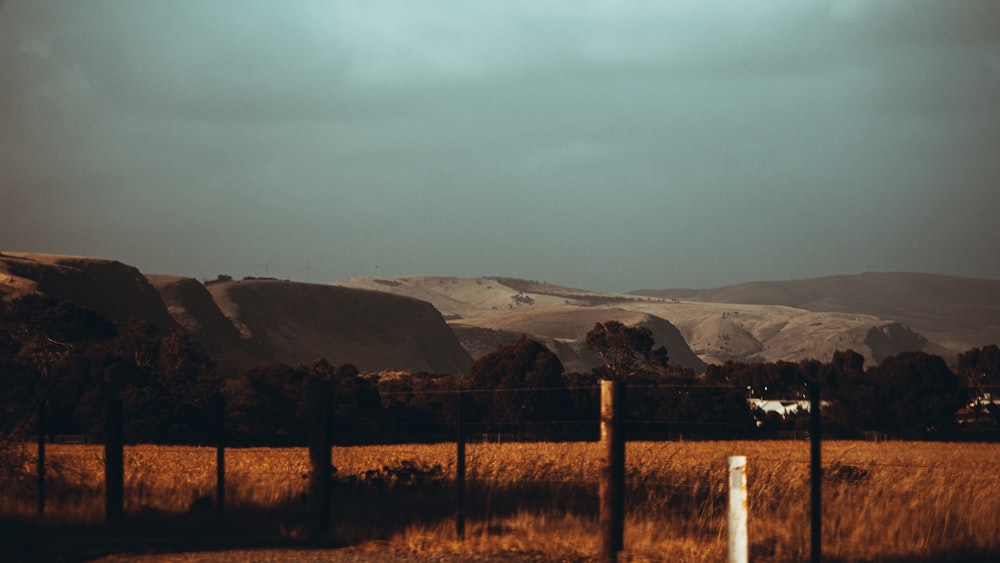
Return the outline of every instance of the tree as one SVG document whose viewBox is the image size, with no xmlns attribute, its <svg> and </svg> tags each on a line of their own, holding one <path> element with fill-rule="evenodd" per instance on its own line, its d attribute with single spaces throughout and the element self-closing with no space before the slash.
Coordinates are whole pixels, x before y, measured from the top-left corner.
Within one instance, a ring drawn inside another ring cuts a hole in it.
<svg viewBox="0 0 1000 563">
<path fill-rule="evenodd" d="M 1000 396 L 1000 347 L 994 344 L 979 348 L 973 348 L 959 355 L 958 360 L 957 370 L 962 382 L 967 388 L 967 400 L 972 412 L 973 418 L 977 423 L 983 420 L 992 421 L 993 424 L 1000 423 L 1000 409 L 996 408 L 995 402 Z"/>
<path fill-rule="evenodd" d="M 562 420 L 571 402 L 562 378 L 564 368 L 556 355 L 542 344 L 524 335 L 476 361 L 471 368 L 471 383 L 477 393 L 473 398 L 484 421 L 492 428 L 518 429 L 536 433 L 551 430 L 551 421 Z M 486 394 L 478 390 L 490 390 Z"/>
<path fill-rule="evenodd" d="M 908 352 L 887 358 L 871 371 L 884 415 L 882 429 L 900 436 L 915 437 L 931 432 L 949 429 L 954 424 L 956 411 L 963 406 L 964 398 L 957 377 L 940 357 L 920 352 Z"/>
<path fill-rule="evenodd" d="M 317 423 L 315 397 L 327 386 L 331 389 L 333 401 L 332 423 L 337 443 L 352 444 L 363 443 L 373 435 L 374 424 L 380 411 L 380 399 L 377 388 L 372 382 L 359 376 L 356 368 L 351 363 L 335 367 L 322 357 L 305 366 L 290 367 L 281 363 L 248 369 L 236 380 L 229 382 L 226 387 L 230 406 L 230 422 L 232 434 L 237 441 L 244 444 L 305 445 Z"/>
<path fill-rule="evenodd" d="M 381 404 L 380 420 L 388 430 L 380 435 L 381 440 L 392 442 L 413 442 L 450 440 L 454 437 L 458 420 L 458 391 L 467 386 L 466 376 L 437 374 L 423 372 L 415 374 L 408 373 L 376 376 L 375 381 Z"/>
<path fill-rule="evenodd" d="M 654 348 L 655 342 L 651 330 L 645 327 L 629 327 L 618 321 L 611 320 L 604 323 L 596 323 L 593 329 L 587 333 L 585 341 L 587 349 L 595 353 L 604 364 L 602 378 L 624 381 L 640 374 L 656 373 L 666 367 L 668 362 L 668 355 L 665 347 Z"/>
<path fill-rule="evenodd" d="M 227 382 L 226 389 L 230 427 L 226 431 L 238 444 L 292 445 L 303 445 L 307 443 L 308 429 L 307 423 L 308 415 L 303 402 L 307 394 L 308 381 L 306 371 L 283 364 L 277 363 L 248 369 L 242 373 L 239 379 Z"/>
<path fill-rule="evenodd" d="M 95 312 L 78 307 L 70 303 L 36 294 L 29 294 L 4 303 L 0 301 L 0 354 L 4 355 L 0 363 L 0 402 L 3 406 L 1 423 L 6 430 L 17 424 L 31 423 L 37 411 L 34 407 L 40 402 L 46 404 L 49 413 L 47 426 L 51 433 L 76 433 L 80 431 L 72 417 L 88 387 L 89 369 L 87 357 L 90 349 L 97 343 L 105 341 L 116 334 L 115 326 Z"/>
<path fill-rule="evenodd" d="M 165 337 L 149 322 L 134 317 L 126 328 L 121 329 L 117 337 L 94 345 L 88 355 L 91 377 L 77 406 L 77 419 L 90 422 L 88 430 L 93 435 L 101 430 L 100 422 L 105 399 L 119 397 L 123 405 L 125 439 L 129 442 L 150 441 L 157 443 L 207 443 L 212 437 L 210 401 L 221 390 L 221 382 L 208 355 L 182 331 L 177 328 Z"/>
<path fill-rule="evenodd" d="M 857 436 L 863 430 L 885 430 L 885 410 L 881 396 L 879 382 L 872 371 L 866 372 L 864 368 L 865 358 L 853 350 L 835 351 L 830 362 L 825 371 L 826 377 L 822 382 L 824 386 L 822 399 L 830 404 L 823 411 L 823 424 L 825 430 L 834 435 L 848 437 Z"/>
</svg>

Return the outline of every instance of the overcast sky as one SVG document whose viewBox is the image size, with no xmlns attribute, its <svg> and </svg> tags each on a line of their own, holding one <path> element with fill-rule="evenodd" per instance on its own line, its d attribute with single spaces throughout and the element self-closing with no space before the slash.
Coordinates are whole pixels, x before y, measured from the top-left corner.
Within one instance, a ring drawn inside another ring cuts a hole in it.
<svg viewBox="0 0 1000 563">
<path fill-rule="evenodd" d="M 6 0 L 0 11 L 0 250 L 86 255 L 119 260 L 145 271 L 205 278 L 258 275 L 323 282 L 362 276 L 443 275 L 520 277 L 597 290 L 716 286 L 740 282 L 880 271 L 916 271 L 1000 279 L 1000 2 L 894 0 L 608 1 L 234 1 Z"/>
</svg>

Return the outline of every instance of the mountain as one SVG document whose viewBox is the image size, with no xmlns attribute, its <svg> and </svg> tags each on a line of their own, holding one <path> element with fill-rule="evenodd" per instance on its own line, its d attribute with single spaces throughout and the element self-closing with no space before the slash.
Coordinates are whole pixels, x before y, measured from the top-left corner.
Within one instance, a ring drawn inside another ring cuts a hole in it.
<svg viewBox="0 0 1000 563">
<path fill-rule="evenodd" d="M 895 321 L 919 333 L 948 352 L 953 354 L 984 345 L 1000 343 L 1000 280 L 979 279 L 916 273 L 868 273 L 859 275 L 842 275 L 800 280 L 752 282 L 705 290 L 673 289 L 632 291 L 631 295 L 709 303 L 733 303 L 784 306 L 808 311 L 867 315 Z"/>
</svg>

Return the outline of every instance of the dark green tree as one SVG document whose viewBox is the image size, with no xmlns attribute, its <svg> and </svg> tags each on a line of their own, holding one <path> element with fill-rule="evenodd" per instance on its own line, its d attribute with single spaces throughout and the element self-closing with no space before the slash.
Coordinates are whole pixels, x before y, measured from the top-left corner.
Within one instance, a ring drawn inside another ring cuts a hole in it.
<svg viewBox="0 0 1000 563">
<path fill-rule="evenodd" d="M 329 388 L 332 394 L 332 429 L 335 442 L 345 444 L 363 443 L 375 439 L 380 410 L 380 398 L 374 382 L 360 376 L 356 368 L 350 363 L 335 367 L 324 359 L 319 359 L 306 366 L 291 367 L 280 363 L 246 370 L 239 379 L 228 383 L 226 389 L 229 405 L 229 430 L 236 441 L 247 444 L 306 445 L 317 421 L 317 395 Z"/>
<path fill-rule="evenodd" d="M 0 368 L 0 394 L 2 398 L 4 427 L 9 430 L 15 425 L 34 426 L 38 403 L 46 404 L 49 432 L 57 434 L 79 433 L 83 430 L 74 418 L 74 411 L 91 384 L 89 378 L 91 371 L 87 357 L 90 349 L 96 344 L 112 338 L 117 332 L 114 325 L 96 313 L 59 300 L 35 294 L 29 294 L 4 303 L 0 301 Z"/>
<path fill-rule="evenodd" d="M 668 356 L 665 347 L 654 348 L 655 342 L 651 329 L 639 326 L 629 327 L 618 321 L 613 320 L 597 324 L 586 334 L 585 341 L 587 349 L 595 353 L 604 364 L 600 374 L 604 378 L 624 381 L 634 376 L 658 372 L 667 366 Z"/>
<path fill-rule="evenodd" d="M 343 364 L 335 368 L 324 359 L 313 362 L 309 369 L 312 375 L 321 381 L 326 382 L 332 387 L 333 405 L 334 440 L 341 444 L 356 444 L 370 442 L 378 438 L 379 430 L 377 424 L 380 418 L 381 410 L 379 391 L 373 381 L 360 376 L 358 369 L 352 364 Z"/>
<path fill-rule="evenodd" d="M 919 437 L 933 432 L 951 429 L 955 423 L 955 413 L 964 405 L 964 396 L 957 377 L 940 357 L 920 352 L 908 352 L 884 359 L 877 367 L 870 369 L 884 417 L 881 421 L 885 431 L 904 437 Z"/>
<path fill-rule="evenodd" d="M 272 364 L 245 370 L 239 379 L 229 382 L 226 387 L 230 426 L 229 433 L 237 443 L 273 445 L 306 445 L 308 441 L 310 413 L 305 401 L 315 380 L 304 367 L 294 368 L 284 364 Z"/>
<path fill-rule="evenodd" d="M 882 403 L 880 385 L 873 372 L 867 372 L 864 367 L 864 357 L 853 350 L 835 351 L 826 371 L 822 397 L 828 404 L 823 413 L 823 423 L 825 430 L 834 436 L 849 437 L 857 437 L 865 430 L 884 431 L 886 426 L 885 417 L 886 413 Z"/>
<path fill-rule="evenodd" d="M 628 415 L 634 434 L 647 434 L 652 438 L 670 438 L 676 436 L 715 438 L 730 438 L 746 435 L 755 428 L 755 420 L 745 398 L 745 392 L 738 387 L 713 383 L 695 375 L 691 369 L 673 368 L 659 374 L 634 376 L 629 382 L 628 403 Z"/>
<path fill-rule="evenodd" d="M 375 381 L 381 402 L 381 417 L 384 427 L 383 436 L 386 441 L 401 442 L 447 441 L 454 438 L 458 419 L 458 391 L 468 386 L 464 376 L 423 373 L 411 374 L 407 373 L 380 377 Z M 473 415 L 471 411 L 464 416 Z"/>
<path fill-rule="evenodd" d="M 472 401 L 476 406 L 474 414 L 491 430 L 522 431 L 535 437 L 552 432 L 557 423 L 563 421 L 570 408 L 571 403 L 562 378 L 564 369 L 558 357 L 542 344 L 525 336 L 501 346 L 493 352 L 482 357 L 473 364 L 470 374 Z"/>
</svg>

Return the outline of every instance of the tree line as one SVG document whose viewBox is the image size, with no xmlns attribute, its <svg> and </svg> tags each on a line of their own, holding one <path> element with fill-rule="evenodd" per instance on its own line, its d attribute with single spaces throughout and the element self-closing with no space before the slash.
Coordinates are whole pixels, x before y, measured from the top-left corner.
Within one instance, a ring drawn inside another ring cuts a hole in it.
<svg viewBox="0 0 1000 563">
<path fill-rule="evenodd" d="M 332 391 L 334 436 L 342 444 L 449 440 L 457 430 L 527 440 L 592 439 L 597 436 L 599 405 L 597 382 L 604 377 L 627 381 L 626 431 L 635 438 L 746 438 L 805 427 L 801 416 L 769 415 L 754 409 L 746 398 L 795 400 L 806 398 L 812 385 L 823 388 L 825 433 L 850 438 L 869 430 L 906 438 L 923 438 L 969 427 L 995 429 L 1000 414 L 991 401 L 1000 379 L 1000 350 L 994 344 L 962 353 L 953 369 L 937 356 L 917 352 L 901 354 L 866 368 L 863 357 L 850 350 L 835 353 L 831 361 L 711 364 L 703 375 L 670 364 L 666 349 L 656 346 L 650 330 L 613 321 L 596 324 L 584 343 L 604 364 L 588 373 L 566 372 L 555 353 L 525 335 L 476 360 L 468 374 L 362 374 L 350 363 L 335 365 L 323 358 L 297 367 L 277 363 L 244 370 L 235 378 L 221 378 L 208 354 L 179 329 L 165 334 L 141 319 L 119 326 L 88 310 L 43 296 L 29 295 L 2 304 L 0 320 L 0 424 L 5 432 L 33 433 L 41 406 L 46 413 L 49 434 L 83 435 L 100 442 L 103 431 L 103 405 L 112 396 L 122 400 L 127 442 L 210 444 L 216 439 L 214 400 L 224 396 L 226 433 L 234 444 L 300 445 L 307 443 L 316 418 L 312 399 L 327 388 Z"/>
</svg>

